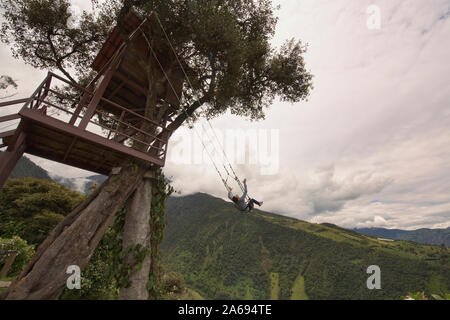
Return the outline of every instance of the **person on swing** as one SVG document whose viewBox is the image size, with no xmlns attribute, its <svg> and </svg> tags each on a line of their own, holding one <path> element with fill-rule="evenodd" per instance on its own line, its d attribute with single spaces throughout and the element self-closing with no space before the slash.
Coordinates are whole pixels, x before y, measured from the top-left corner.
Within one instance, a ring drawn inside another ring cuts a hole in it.
<svg viewBox="0 0 450 320">
<path fill-rule="evenodd" d="M 251 199 L 247 202 L 246 203 L 247 191 L 246 179 L 243 180 L 244 188 L 244 192 L 242 196 L 240 197 L 237 195 L 233 195 L 232 193 L 232 189 L 233 188 L 229 187 L 228 198 L 233 201 L 237 209 L 244 212 L 250 212 L 253 208 L 255 203 L 259 206 L 263 206 L 263 201 L 260 202 L 254 199 Z"/>
</svg>

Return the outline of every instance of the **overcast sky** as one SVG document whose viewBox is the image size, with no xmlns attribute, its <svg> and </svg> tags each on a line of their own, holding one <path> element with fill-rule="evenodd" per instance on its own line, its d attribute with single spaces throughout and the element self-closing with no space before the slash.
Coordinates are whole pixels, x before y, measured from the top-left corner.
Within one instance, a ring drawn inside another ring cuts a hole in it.
<svg viewBox="0 0 450 320">
<path fill-rule="evenodd" d="M 338 0 L 286 0 L 274 2 L 282 6 L 276 14 L 280 17 L 273 45 L 278 46 L 286 39 L 294 37 L 310 45 L 305 56 L 307 67 L 314 75 L 314 88 L 308 101 L 291 105 L 276 101 L 268 112 L 265 121 L 251 122 L 227 114 L 211 122 L 213 127 L 226 136 L 230 129 L 239 129 L 258 133 L 275 132 L 273 143 L 279 159 L 279 169 L 271 174 L 263 174 L 259 165 L 236 164 L 236 172 L 243 177 L 248 177 L 249 195 L 265 202 L 262 209 L 312 222 L 329 222 L 345 227 L 378 227 L 412 229 L 424 227 L 439 228 L 450 226 L 450 65 L 450 0 L 378 0 L 374 1 Z M 169 145 L 168 161 L 165 171 L 181 195 L 197 192 L 205 192 L 223 198 L 227 195 L 212 166 L 176 162 L 180 138 L 195 134 L 184 131 L 177 134 Z M 2 46 L 0 53 L 1 74 L 11 75 L 19 83 L 18 96 L 28 96 L 45 76 L 45 71 L 37 71 L 17 60 L 12 59 L 8 47 Z M 70 177 L 85 176 L 89 173 L 33 157 L 29 157 L 54 174 Z M 247 152 L 248 157 L 263 151 L 252 145 Z M 72 1 L 82 9 L 88 9 L 88 1 Z"/>
</svg>

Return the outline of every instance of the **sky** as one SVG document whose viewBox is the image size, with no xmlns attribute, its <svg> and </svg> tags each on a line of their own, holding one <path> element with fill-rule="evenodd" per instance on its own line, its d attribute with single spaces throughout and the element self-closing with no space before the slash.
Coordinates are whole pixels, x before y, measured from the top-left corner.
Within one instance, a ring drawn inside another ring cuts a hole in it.
<svg viewBox="0 0 450 320">
<path fill-rule="evenodd" d="M 227 114 L 215 119 L 211 123 L 229 156 L 238 175 L 247 178 L 250 196 L 264 201 L 264 210 L 316 223 L 329 222 L 348 228 L 377 227 L 409 229 L 450 227 L 450 64 L 448 60 L 450 53 L 450 1 L 446 0 L 360 0 L 276 0 L 281 7 L 276 13 L 279 19 L 272 46 L 279 47 L 286 39 L 295 38 L 309 45 L 305 60 L 307 68 L 314 76 L 314 87 L 308 100 L 293 104 L 274 101 L 264 121 L 253 122 Z M 197 138 L 197 132 L 204 140 L 207 134 L 199 123 L 195 130 L 182 129 L 170 141 L 165 172 L 180 195 L 204 192 L 226 199 L 226 192 L 212 164 L 194 160 L 206 156 Z M 0 50 L 0 69 L 18 81 L 17 97 L 28 96 L 47 74 L 12 58 L 9 49 L 3 45 Z M 32 160 L 54 174 L 69 177 L 86 176 L 90 173 L 31 156 Z M 234 135 L 248 138 L 243 160 L 239 161 Z M 89 8 L 88 1 L 76 0 L 74 13 Z"/>
</svg>

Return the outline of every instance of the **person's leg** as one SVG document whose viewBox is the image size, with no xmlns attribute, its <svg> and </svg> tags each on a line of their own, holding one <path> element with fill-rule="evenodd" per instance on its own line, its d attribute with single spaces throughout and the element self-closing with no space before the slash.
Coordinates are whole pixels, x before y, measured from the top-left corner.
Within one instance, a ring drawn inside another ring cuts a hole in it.
<svg viewBox="0 0 450 320">
<path fill-rule="evenodd" d="M 260 202 L 254 199 L 251 199 L 250 202 L 255 203 L 259 206 L 263 205 L 262 204 L 262 202 Z"/>
<path fill-rule="evenodd" d="M 253 199 L 250 199 L 248 203 L 247 202 L 247 206 L 246 211 L 249 212 L 254 208 L 254 203 Z"/>
</svg>

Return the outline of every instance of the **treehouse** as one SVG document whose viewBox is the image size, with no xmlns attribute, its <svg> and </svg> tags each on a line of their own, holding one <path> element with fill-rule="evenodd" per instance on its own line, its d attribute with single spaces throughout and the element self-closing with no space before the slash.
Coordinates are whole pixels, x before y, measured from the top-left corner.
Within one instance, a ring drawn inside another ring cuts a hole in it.
<svg viewBox="0 0 450 320">
<path fill-rule="evenodd" d="M 98 74 L 85 88 L 50 72 L 44 80 L 29 98 L 0 103 L 0 107 L 21 107 L 19 112 L 0 117 L 0 129 L 3 122 L 21 119 L 15 130 L 0 130 L 0 148 L 8 147 L 0 158 L 0 187 L 4 184 L 22 154 L 27 153 L 61 163 L 101 174 L 108 175 L 113 168 L 128 160 L 137 159 L 145 161 L 154 166 L 164 166 L 170 131 L 167 127 L 178 112 L 184 79 L 182 71 L 173 67 L 170 71 L 170 83 L 166 78 L 166 67 L 175 65 L 169 54 L 158 54 L 149 45 L 152 25 L 149 19 L 141 19 L 131 12 L 113 30 L 93 62 L 92 69 Z M 152 54 L 157 54 L 159 65 L 152 70 L 159 82 L 151 83 L 148 76 L 149 72 L 141 62 L 151 58 Z M 150 95 L 153 100 L 151 111 L 146 110 L 147 99 Z"/>
</svg>

